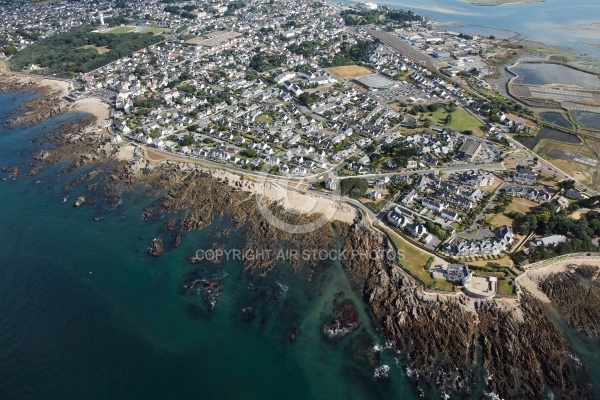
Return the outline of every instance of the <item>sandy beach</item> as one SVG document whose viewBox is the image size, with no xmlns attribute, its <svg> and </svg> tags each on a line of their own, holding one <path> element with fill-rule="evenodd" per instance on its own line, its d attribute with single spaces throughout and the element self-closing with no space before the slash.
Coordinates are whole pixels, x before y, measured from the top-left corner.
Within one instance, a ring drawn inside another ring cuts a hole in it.
<svg viewBox="0 0 600 400">
<path fill-rule="evenodd" d="M 88 132 L 96 131 L 101 129 L 107 126 L 108 119 L 110 115 L 110 109 L 108 105 L 101 100 L 97 98 L 91 97 L 78 100 L 73 104 L 73 110 L 75 110 L 89 113 L 97 117 L 97 121 L 95 125 L 89 127 Z"/>
<path fill-rule="evenodd" d="M 236 187 L 244 191 L 253 193 L 266 199 L 278 202 L 286 209 L 304 214 L 309 214 L 320 213 L 330 220 L 335 220 L 351 224 L 354 220 L 356 216 L 356 210 L 351 206 L 344 202 L 339 202 L 332 198 L 323 197 L 310 193 L 305 193 L 292 189 L 288 188 L 283 184 L 277 183 L 270 181 L 257 181 L 254 177 L 243 179 L 240 175 L 224 170 L 212 169 L 212 175 L 216 178 L 227 179 L 230 186 Z M 241 181 L 241 185 L 235 183 Z"/>
<path fill-rule="evenodd" d="M 91 97 L 78 100 L 73 103 L 69 103 L 71 109 L 89 113 L 97 117 L 97 124 L 88 128 L 88 132 L 96 131 L 105 127 L 110 114 L 110 106 L 98 98 Z M 54 92 L 59 92 L 55 94 L 61 98 L 67 95 L 72 88 L 72 82 L 65 80 L 48 78 L 44 77 L 13 72 L 3 72 L 13 78 L 25 84 L 34 84 L 41 88 L 45 87 Z"/>
<path fill-rule="evenodd" d="M 41 88 L 46 87 L 53 91 L 59 91 L 58 96 L 66 96 L 69 92 L 71 88 L 71 83 L 70 81 L 55 79 L 45 78 L 40 76 L 24 74 L 18 72 L 8 71 L 4 68 L 1 73 L 7 76 L 11 79 L 17 80 L 25 84 L 35 84 Z"/>
<path fill-rule="evenodd" d="M 71 83 L 67 81 L 59 80 L 55 79 L 43 78 L 38 81 L 39 86 L 45 86 L 49 87 L 53 90 L 59 90 L 61 96 L 66 96 L 69 92 L 71 88 Z M 37 78 L 29 78 L 33 81 L 37 81 Z M 22 78 L 25 79 L 27 78 Z"/>
<path fill-rule="evenodd" d="M 210 168 L 203 165 L 206 171 L 214 177 L 227 181 L 229 185 L 243 191 L 249 192 L 280 203 L 284 208 L 305 214 L 322 213 L 326 218 L 352 224 L 357 212 L 354 207 L 342 201 L 338 201 L 334 198 L 329 198 L 288 188 L 284 184 L 271 181 L 265 181 L 253 176 L 244 176 L 243 171 L 239 174 L 214 167 Z M 142 147 L 148 160 L 155 163 L 163 162 L 168 160 L 187 163 L 202 164 L 200 160 L 196 161 L 192 159 L 183 161 L 179 158 L 170 158 L 169 156 L 146 147 Z M 133 146 L 126 146 L 119 153 L 121 159 L 126 159 L 132 152 Z M 131 150 L 126 149 L 131 147 Z"/>
</svg>

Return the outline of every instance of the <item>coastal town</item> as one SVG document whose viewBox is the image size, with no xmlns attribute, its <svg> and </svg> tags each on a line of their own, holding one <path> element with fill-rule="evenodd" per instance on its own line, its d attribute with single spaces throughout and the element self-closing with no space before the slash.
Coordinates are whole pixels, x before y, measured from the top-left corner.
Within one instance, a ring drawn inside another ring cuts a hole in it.
<svg viewBox="0 0 600 400">
<path fill-rule="evenodd" d="M 0 234 L 8 245 L 1 261 L 9 288 L 6 301 L 17 313 L 8 344 L 38 334 L 29 321 L 43 321 L 42 342 L 47 349 L 91 351 L 68 365 L 88 373 L 82 362 L 103 368 L 134 359 L 136 365 L 116 368 L 117 378 L 93 372 L 103 390 L 76 386 L 72 370 L 64 374 L 73 388 L 57 397 L 164 398 L 365 398 L 595 398 L 600 313 L 600 159 L 600 64 L 575 50 L 538 43 L 507 26 L 433 19 L 437 13 L 484 10 L 545 10 L 552 2 L 488 0 L 435 0 L 433 15 L 407 4 L 314 0 L 117 0 L 47 1 L 7 0 L 0 5 L 0 131 L 0 184 L 3 188 Z M 13 384 L 7 398 L 31 389 L 29 384 Z M 156 366 L 172 368 L 165 378 L 152 378 Z M 51 374 L 62 375 L 60 363 L 52 362 Z M 139 366 L 148 352 L 151 371 Z M 14 351 L 19 366 L 22 352 Z"/>
<path fill-rule="evenodd" d="M 322 198 L 338 192 L 388 234 L 396 236 L 396 247 L 427 259 L 425 267 L 412 259 L 402 265 L 430 289 L 470 288 L 472 296 L 487 298 L 499 293 L 514 294 L 514 281 L 536 248 L 552 248 L 571 239 L 564 235 L 540 235 L 530 231 L 514 232 L 515 220 L 544 207 L 567 216 L 598 193 L 540 158 L 513 138 L 514 134 L 536 130 L 530 111 L 511 100 L 503 103 L 481 93 L 495 93 L 485 77 L 493 73 L 496 60 L 511 55 L 511 47 L 489 37 L 471 36 L 438 28 L 432 22 L 409 11 L 383 9 L 370 2 L 350 7 L 317 0 L 302 8 L 293 0 L 276 3 L 257 0 L 224 4 L 220 2 L 166 4 L 134 2 L 126 8 L 118 2 L 53 3 L 8 9 L 0 16 L 6 57 L 46 37 L 88 24 L 99 34 L 144 33 L 161 37 L 158 42 L 89 71 L 72 74 L 67 100 L 101 99 L 111 112 L 97 129 L 114 144 L 134 143 L 154 152 L 183 160 L 194 160 L 233 172 L 299 182 L 304 192 Z M 30 63 L 24 68 L 32 74 L 44 74 L 47 67 Z M 597 250 L 596 239 L 582 247 L 583 251 Z M 85 45 L 102 52 L 98 45 Z M 40 12 L 27 12 L 33 6 Z"/>
</svg>

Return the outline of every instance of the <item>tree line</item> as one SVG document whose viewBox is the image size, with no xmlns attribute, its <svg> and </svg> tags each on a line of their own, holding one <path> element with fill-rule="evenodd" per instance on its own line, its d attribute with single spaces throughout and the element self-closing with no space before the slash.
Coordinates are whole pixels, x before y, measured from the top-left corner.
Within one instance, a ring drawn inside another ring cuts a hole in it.
<svg viewBox="0 0 600 400">
<path fill-rule="evenodd" d="M 507 215 L 514 220 L 514 232 L 524 235 L 534 232 L 540 235 L 558 234 L 566 236 L 568 240 L 555 246 L 537 246 L 531 250 L 528 259 L 533 262 L 565 254 L 591 251 L 596 252 L 600 250 L 598 246 L 593 243 L 592 239 L 600 235 L 600 211 L 590 211 L 577 220 L 567 216 L 565 212 L 556 213 L 556 205 L 549 203 L 544 203 L 527 214 L 512 212 Z M 526 257 L 519 253 L 513 256 L 516 262 L 522 262 Z"/>
</svg>

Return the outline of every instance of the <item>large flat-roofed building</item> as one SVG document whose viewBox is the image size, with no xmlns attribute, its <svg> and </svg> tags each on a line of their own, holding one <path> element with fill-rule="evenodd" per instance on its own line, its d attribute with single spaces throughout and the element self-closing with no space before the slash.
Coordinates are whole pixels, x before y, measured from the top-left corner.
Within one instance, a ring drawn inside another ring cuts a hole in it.
<svg viewBox="0 0 600 400">
<path fill-rule="evenodd" d="M 460 148 L 458 152 L 459 157 L 463 159 L 468 161 L 472 161 L 478 156 L 481 151 L 483 147 L 482 143 L 469 138 Z"/>
<path fill-rule="evenodd" d="M 389 90 L 397 86 L 397 83 L 379 74 L 369 74 L 361 77 L 355 78 L 354 81 L 366 88 L 373 91 L 378 91 Z"/>
</svg>

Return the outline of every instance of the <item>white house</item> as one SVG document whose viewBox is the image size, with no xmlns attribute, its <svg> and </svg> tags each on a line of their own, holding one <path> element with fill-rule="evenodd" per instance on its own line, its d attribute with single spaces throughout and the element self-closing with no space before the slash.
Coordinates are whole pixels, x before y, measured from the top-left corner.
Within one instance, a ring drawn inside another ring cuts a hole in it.
<svg viewBox="0 0 600 400">
<path fill-rule="evenodd" d="M 418 223 L 414 222 L 408 227 L 410 234 L 414 237 L 419 238 L 426 234 L 427 233 L 427 229 L 422 225 Z"/>
<path fill-rule="evenodd" d="M 446 280 L 452 282 L 459 282 L 464 285 L 470 283 L 472 279 L 472 273 L 466 265 L 462 264 L 449 264 L 447 268 Z"/>
<path fill-rule="evenodd" d="M 338 186 L 338 185 L 337 181 L 333 179 L 330 179 L 325 182 L 325 187 L 330 190 L 336 190 Z"/>
<path fill-rule="evenodd" d="M 537 176 L 536 172 L 528 168 L 522 168 L 518 169 L 515 169 L 513 173 L 513 177 L 516 183 L 525 184 L 534 185 L 537 180 Z"/>
<path fill-rule="evenodd" d="M 422 202 L 422 205 L 432 211 L 440 213 L 445 207 L 444 204 L 433 201 L 428 199 L 424 199 Z"/>
</svg>

